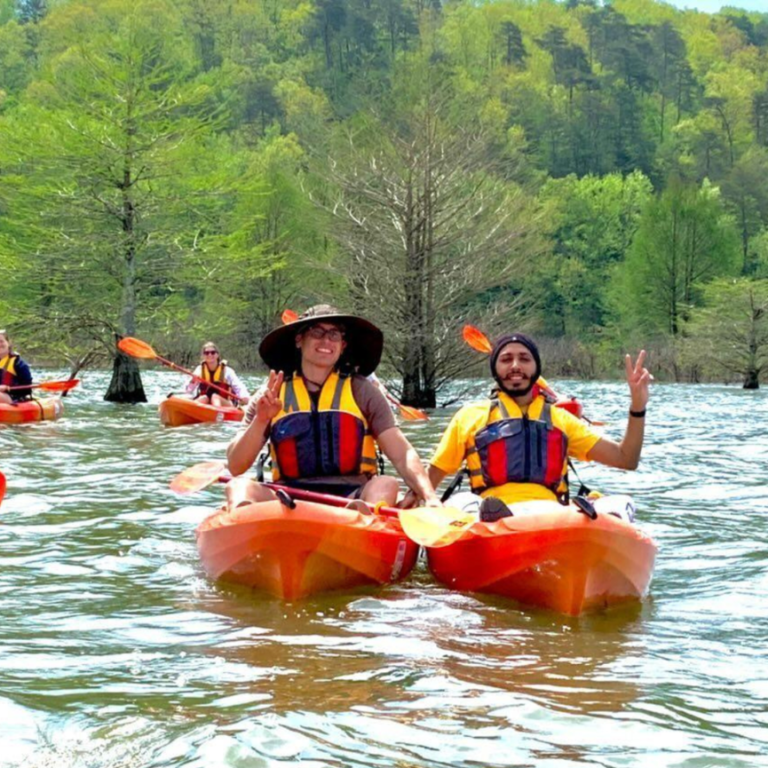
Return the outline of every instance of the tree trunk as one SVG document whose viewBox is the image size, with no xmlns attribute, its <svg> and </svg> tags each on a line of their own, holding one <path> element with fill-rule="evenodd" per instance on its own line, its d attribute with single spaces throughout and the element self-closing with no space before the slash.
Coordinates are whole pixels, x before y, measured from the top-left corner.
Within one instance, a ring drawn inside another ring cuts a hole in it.
<svg viewBox="0 0 768 768">
<path fill-rule="evenodd" d="M 759 389 L 759 377 L 758 372 L 755 368 L 748 370 L 745 374 L 743 388 L 749 390 L 755 390 Z"/>
<path fill-rule="evenodd" d="M 148 402 L 143 387 L 137 362 L 132 358 L 118 352 L 114 358 L 112 378 L 104 398 L 107 402 L 128 403 Z"/>
</svg>

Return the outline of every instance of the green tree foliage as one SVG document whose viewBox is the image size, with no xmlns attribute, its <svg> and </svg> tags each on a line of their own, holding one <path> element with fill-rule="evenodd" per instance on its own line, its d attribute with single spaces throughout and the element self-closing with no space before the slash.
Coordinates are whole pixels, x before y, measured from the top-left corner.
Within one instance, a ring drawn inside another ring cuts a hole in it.
<svg viewBox="0 0 768 768">
<path fill-rule="evenodd" d="M 657 0 L 488 0 L 138 0 L 0 0 L 0 275 L 5 289 L 0 299 L 22 322 L 14 334 L 31 352 L 80 356 L 92 342 L 134 328 L 183 357 L 198 347 L 200 334 L 214 331 L 233 360 L 254 363 L 256 342 L 284 310 L 324 297 L 368 311 L 360 288 L 382 262 L 392 266 L 423 234 L 404 247 L 384 220 L 387 205 L 370 193 L 385 184 L 384 167 L 426 210 L 446 210 L 476 185 L 484 204 L 473 224 L 469 203 L 455 219 L 468 227 L 464 239 L 438 218 L 450 247 L 430 250 L 443 269 L 465 269 L 469 245 L 482 251 L 476 225 L 537 233 L 508 246 L 510 254 L 535 253 L 521 270 L 504 271 L 493 259 L 480 259 L 457 296 L 450 281 L 431 284 L 436 297 L 452 296 L 452 310 L 419 309 L 418 288 L 391 290 L 386 312 L 373 301 L 373 312 L 400 317 L 391 359 L 407 372 L 406 390 L 417 400 L 451 374 L 451 349 L 433 354 L 468 313 L 493 317 L 499 306 L 525 304 L 541 330 L 564 345 L 633 342 L 654 333 L 674 357 L 686 314 L 698 305 L 709 280 L 735 271 L 756 279 L 768 270 L 768 202 L 764 193 L 768 136 L 768 15 L 728 8 L 717 14 L 682 12 Z M 403 153 L 403 136 L 415 133 L 427 86 L 442 104 L 432 125 L 447 153 L 441 164 L 422 162 L 430 142 Z M 351 212 L 367 211 L 367 253 L 378 254 L 359 271 L 338 271 L 339 257 L 353 258 Z M 347 225 L 311 204 L 307 191 L 324 200 L 342 199 Z M 424 330 L 422 351 L 412 354 L 401 341 Z M 685 244 L 671 236 L 668 227 L 689 233 Z M 653 214 L 664 224 L 654 233 Z M 437 170 L 423 184 L 426 167 Z"/>
<path fill-rule="evenodd" d="M 16 232 L 26 229 L 23 241 L 16 240 L 17 252 L 35 253 L 36 258 L 20 267 L 15 278 L 38 296 L 35 304 L 39 321 L 45 321 L 47 333 L 135 334 L 140 320 L 140 294 L 144 313 L 160 310 L 173 282 L 179 261 L 194 246 L 195 234 L 187 225 L 186 213 L 195 197 L 183 183 L 190 167 L 189 144 L 201 140 L 215 112 L 208 90 L 191 79 L 189 50 L 174 33 L 173 15 L 160 3 L 136 6 L 128 13 L 120 0 L 113 0 L 105 29 L 93 34 L 87 43 L 68 48 L 51 63 L 50 76 L 37 87 L 7 126 L 6 137 L 17 177 L 15 208 Z M 113 379 L 113 390 L 124 390 L 123 378 Z M 127 367 L 121 355 L 116 355 L 116 371 Z"/>
<path fill-rule="evenodd" d="M 688 359 L 702 368 L 704 373 L 730 380 L 734 375 L 741 376 L 744 389 L 757 389 L 768 368 L 768 281 L 744 278 L 734 279 L 721 278 L 706 285 L 702 293 L 702 306 L 694 309 L 686 325 L 685 355 Z"/>
<path fill-rule="evenodd" d="M 738 242 L 732 218 L 725 212 L 717 189 L 708 184 L 698 186 L 673 182 L 661 196 L 649 202 L 644 211 L 634 239 L 617 273 L 618 281 L 617 310 L 624 327 L 652 337 L 678 335 L 691 310 L 700 303 L 701 284 L 718 276 L 732 274 L 738 267 Z"/>
<path fill-rule="evenodd" d="M 606 285 L 615 266 L 622 261 L 637 228 L 643 211 L 652 196 L 652 185 L 648 178 L 638 171 L 626 177 L 616 174 L 601 177 L 587 176 L 580 179 L 574 176 L 549 181 L 542 190 L 542 200 L 554 202 L 556 213 L 556 227 L 553 233 L 553 257 L 543 262 L 539 272 L 541 280 L 536 290 L 541 302 L 548 332 L 575 338 L 582 338 L 598 334 L 609 321 Z"/>
</svg>

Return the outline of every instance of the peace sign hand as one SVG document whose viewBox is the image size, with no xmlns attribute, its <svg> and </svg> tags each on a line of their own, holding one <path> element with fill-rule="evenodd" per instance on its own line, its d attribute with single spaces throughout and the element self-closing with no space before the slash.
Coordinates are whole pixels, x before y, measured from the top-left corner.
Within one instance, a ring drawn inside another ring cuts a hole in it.
<svg viewBox="0 0 768 768">
<path fill-rule="evenodd" d="M 256 420 L 267 425 L 282 410 L 283 406 L 280 396 L 280 392 L 284 379 L 284 375 L 282 371 L 277 373 L 271 369 L 266 386 L 261 393 L 256 402 Z"/>
<path fill-rule="evenodd" d="M 635 364 L 629 354 L 625 355 L 626 378 L 631 392 L 631 409 L 638 411 L 644 410 L 649 398 L 649 385 L 653 381 L 653 377 L 647 369 L 643 366 L 646 356 L 646 351 L 641 349 Z"/>
</svg>

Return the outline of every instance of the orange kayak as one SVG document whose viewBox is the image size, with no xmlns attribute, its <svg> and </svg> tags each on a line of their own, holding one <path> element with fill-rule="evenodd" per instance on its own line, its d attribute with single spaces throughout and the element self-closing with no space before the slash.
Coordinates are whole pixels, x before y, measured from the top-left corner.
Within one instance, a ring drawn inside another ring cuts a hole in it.
<svg viewBox="0 0 768 768">
<path fill-rule="evenodd" d="M 58 419 L 63 414 L 63 404 L 60 397 L 49 397 L 51 398 L 35 399 L 21 402 L 14 404 L 0 404 L 0 423 L 17 424 Z"/>
<path fill-rule="evenodd" d="M 448 547 L 427 549 L 430 570 L 439 581 L 455 590 L 496 594 L 513 599 L 521 603 L 575 616 L 587 610 L 640 600 L 647 592 L 652 576 L 657 549 L 656 544 L 632 524 L 607 514 L 600 514 L 593 520 L 569 507 L 545 503 L 540 512 L 524 513 L 490 523 L 476 522 Z"/>
<path fill-rule="evenodd" d="M 405 577 L 413 569 L 419 547 L 405 536 L 396 516 L 368 515 L 356 511 L 324 504 L 297 500 L 292 510 L 275 500 L 244 505 L 231 512 L 219 510 L 202 522 L 196 533 L 199 553 L 206 571 L 211 578 L 250 586 L 286 600 L 294 600 L 325 591 L 347 589 L 365 585 L 383 585 Z"/>
<path fill-rule="evenodd" d="M 217 407 L 181 397 L 172 396 L 161 402 L 159 409 L 160 420 L 165 426 L 172 427 L 206 422 L 241 421 L 244 415 L 242 409 L 235 407 Z"/>
</svg>

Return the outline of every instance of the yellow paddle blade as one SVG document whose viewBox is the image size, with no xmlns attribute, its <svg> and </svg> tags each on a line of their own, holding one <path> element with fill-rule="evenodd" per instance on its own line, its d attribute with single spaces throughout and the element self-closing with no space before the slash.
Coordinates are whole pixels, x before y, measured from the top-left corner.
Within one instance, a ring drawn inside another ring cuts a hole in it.
<svg viewBox="0 0 768 768">
<path fill-rule="evenodd" d="M 295 311 L 287 309 L 282 312 L 281 319 L 284 324 L 288 324 L 297 321 L 299 318 L 298 314 Z"/>
<path fill-rule="evenodd" d="M 124 353 L 135 358 L 146 359 L 154 359 L 158 356 L 149 344 L 133 337 L 125 337 L 118 342 L 117 347 Z"/>
<path fill-rule="evenodd" d="M 170 489 L 179 494 L 192 494 L 210 485 L 218 480 L 225 467 L 222 461 L 209 461 L 196 464 L 183 471 L 173 478 L 170 484 Z"/>
<path fill-rule="evenodd" d="M 462 336 L 465 342 L 473 349 L 485 354 L 490 354 L 493 348 L 488 338 L 481 330 L 474 326 L 470 325 L 465 325 L 462 330 Z"/>
<path fill-rule="evenodd" d="M 459 539 L 478 519 L 476 515 L 452 507 L 425 507 L 420 508 L 400 510 L 399 519 L 405 533 L 411 540 L 425 547 L 436 548 L 447 546 Z"/>
</svg>

